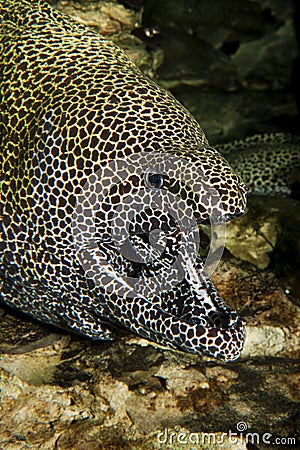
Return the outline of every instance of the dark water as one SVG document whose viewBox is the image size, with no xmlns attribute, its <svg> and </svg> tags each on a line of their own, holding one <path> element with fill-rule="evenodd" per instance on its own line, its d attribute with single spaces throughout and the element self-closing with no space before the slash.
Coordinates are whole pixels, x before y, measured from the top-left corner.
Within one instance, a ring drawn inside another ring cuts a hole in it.
<svg viewBox="0 0 300 450">
<path fill-rule="evenodd" d="M 174 1 L 145 0 L 144 27 L 160 31 L 153 36 L 153 46 L 161 46 L 164 52 L 164 63 L 158 70 L 158 81 L 171 89 L 175 96 L 180 99 L 197 118 L 204 129 L 209 140 L 213 144 L 243 138 L 259 133 L 269 132 L 300 133 L 299 106 L 299 2 L 272 1 L 268 2 L 211 1 L 180 0 Z M 299 281 L 300 261 L 299 244 L 300 225 L 299 221 L 300 149 L 297 162 L 293 162 L 294 180 L 291 187 L 292 199 L 282 196 L 271 198 L 259 198 L 249 204 L 249 208 L 268 210 L 267 214 L 276 215 L 279 226 L 279 239 L 270 256 L 271 260 L 269 268 L 277 274 L 288 294 L 296 303 L 300 301 Z M 280 154 L 280 145 L 277 150 Z"/>
</svg>

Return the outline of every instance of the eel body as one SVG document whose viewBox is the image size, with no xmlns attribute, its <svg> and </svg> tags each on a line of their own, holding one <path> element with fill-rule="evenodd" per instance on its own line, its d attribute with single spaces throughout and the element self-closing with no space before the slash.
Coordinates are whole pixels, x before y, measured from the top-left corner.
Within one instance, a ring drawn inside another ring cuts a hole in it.
<svg viewBox="0 0 300 450">
<path fill-rule="evenodd" d="M 54 10 L 46 2 L 23 0 L 0 0 L 1 22 L 1 180 L 0 203 L 1 228 L 0 249 L 0 301 L 45 323 L 68 329 L 94 339 L 112 339 L 114 327 L 124 327 L 143 337 L 186 352 L 215 357 L 225 361 L 232 361 L 240 355 L 245 338 L 245 322 L 225 304 L 211 282 L 197 253 L 197 223 L 204 222 L 222 223 L 244 213 L 246 189 L 242 180 L 216 150 L 210 147 L 200 126 L 182 105 L 167 92 L 145 77 L 120 49 L 110 42 Z"/>
<path fill-rule="evenodd" d="M 278 133 L 257 134 L 242 140 L 238 140 L 225 144 L 214 147 L 219 150 L 227 159 L 230 163 L 232 168 L 241 176 L 247 185 L 249 194 L 260 195 L 290 195 L 297 194 L 299 189 L 300 171 L 300 136 L 291 134 L 278 132 Z"/>
</svg>

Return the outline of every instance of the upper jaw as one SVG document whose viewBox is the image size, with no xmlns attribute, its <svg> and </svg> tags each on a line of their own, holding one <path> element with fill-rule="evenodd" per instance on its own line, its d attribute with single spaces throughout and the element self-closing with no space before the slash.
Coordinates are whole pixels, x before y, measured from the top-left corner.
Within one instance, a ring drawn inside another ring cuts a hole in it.
<svg viewBox="0 0 300 450">
<path fill-rule="evenodd" d="M 206 225 L 210 225 L 208 224 L 215 225 L 219 225 L 224 224 L 237 218 L 240 217 L 245 214 L 245 210 L 239 210 L 234 213 L 228 213 L 220 215 L 213 216 L 209 216 L 211 217 L 205 219 L 196 217 L 196 223 L 199 225 L 203 224 Z"/>
</svg>

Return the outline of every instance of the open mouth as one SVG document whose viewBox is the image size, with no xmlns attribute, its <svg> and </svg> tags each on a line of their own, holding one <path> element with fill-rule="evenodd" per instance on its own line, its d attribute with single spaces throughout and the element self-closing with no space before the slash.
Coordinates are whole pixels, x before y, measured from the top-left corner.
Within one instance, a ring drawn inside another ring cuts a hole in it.
<svg viewBox="0 0 300 450">
<path fill-rule="evenodd" d="M 235 177 L 222 198 L 216 188 L 199 172 L 187 162 L 188 169 L 183 173 L 183 160 L 175 156 L 146 154 L 133 155 L 134 159 L 129 163 L 123 160 L 104 167 L 87 182 L 74 214 L 74 224 L 73 235 L 79 261 L 88 278 L 92 278 L 104 299 L 103 308 L 106 323 L 119 324 L 139 335 L 170 347 L 175 347 L 187 352 L 214 357 L 226 361 L 232 361 L 239 357 L 242 350 L 245 336 L 245 322 L 225 304 L 209 279 L 207 259 L 204 264 L 198 255 L 200 241 L 198 223 L 209 222 L 213 226 L 225 225 L 226 221 L 243 213 L 244 203 L 243 194 L 235 184 Z M 229 192 L 237 192 L 235 207 L 233 194 L 229 198 Z M 168 177 L 159 175 L 168 172 Z"/>
<path fill-rule="evenodd" d="M 124 296 L 126 306 L 120 304 L 120 310 L 114 306 L 113 311 L 107 308 L 107 315 L 112 317 L 113 323 L 118 318 L 122 324 L 141 336 L 151 339 L 164 345 L 200 355 L 206 355 L 226 361 L 232 361 L 239 357 L 243 347 L 245 331 L 245 322 L 233 311 L 227 306 L 216 290 L 204 269 L 204 265 L 198 255 L 198 248 L 195 242 L 195 236 L 191 237 L 191 232 L 186 234 L 177 228 L 159 230 L 154 228 L 149 232 L 141 232 L 140 227 L 135 227 L 132 223 L 131 232 L 122 244 L 111 249 L 109 264 L 120 275 L 128 289 Z"/>
</svg>

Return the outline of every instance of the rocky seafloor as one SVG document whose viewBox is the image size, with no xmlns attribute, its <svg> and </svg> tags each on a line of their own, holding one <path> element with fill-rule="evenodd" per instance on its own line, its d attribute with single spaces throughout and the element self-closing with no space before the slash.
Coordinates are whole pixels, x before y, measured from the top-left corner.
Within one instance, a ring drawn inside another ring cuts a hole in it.
<svg viewBox="0 0 300 450">
<path fill-rule="evenodd" d="M 300 417 L 299 398 L 300 377 L 299 352 L 300 287 L 299 283 L 300 241 L 300 221 L 299 200 L 281 197 L 250 199 L 248 213 L 227 226 L 227 241 L 223 259 L 212 276 L 212 280 L 228 304 L 247 320 L 247 339 L 242 357 L 237 361 L 227 364 L 165 348 L 124 332 L 113 343 L 96 343 L 34 322 L 5 308 L 0 308 L 0 450 L 27 449 L 94 450 L 123 449 L 293 449 L 299 448 Z M 53 5 L 119 43 L 145 72 L 170 89 L 197 116 L 212 144 L 258 132 L 295 131 L 299 122 L 294 81 L 298 50 L 294 21 L 295 14 L 293 2 L 280 0 L 234 1 L 144 1 L 144 10 L 140 9 L 142 1 L 51 1 Z"/>
</svg>

